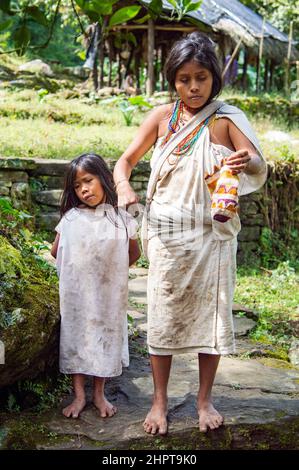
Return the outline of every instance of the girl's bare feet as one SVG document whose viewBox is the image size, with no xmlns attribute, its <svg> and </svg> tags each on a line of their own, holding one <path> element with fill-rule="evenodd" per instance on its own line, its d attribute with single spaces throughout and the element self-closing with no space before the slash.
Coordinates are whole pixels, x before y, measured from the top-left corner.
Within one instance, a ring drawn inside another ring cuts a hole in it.
<svg viewBox="0 0 299 470">
<path fill-rule="evenodd" d="M 100 412 L 100 416 L 104 418 L 107 417 L 111 417 L 117 412 L 117 408 L 110 403 L 105 397 L 106 396 L 94 396 L 93 402 L 96 407 L 99 411 Z"/>
<path fill-rule="evenodd" d="M 75 398 L 73 402 L 69 405 L 63 409 L 63 415 L 68 418 L 70 417 L 77 418 L 78 418 L 81 412 L 84 408 L 86 404 L 86 402 L 85 398 Z"/>
<path fill-rule="evenodd" d="M 147 415 L 143 425 L 144 430 L 148 433 L 153 435 L 157 433 L 161 435 L 166 435 L 168 430 L 167 413 L 167 405 L 160 403 L 154 402 L 152 407 L 150 411 Z"/>
<path fill-rule="evenodd" d="M 219 427 L 223 424 L 223 418 L 213 406 L 210 402 L 200 406 L 198 410 L 199 416 L 199 428 L 201 432 L 207 432 L 208 428 L 212 429 L 211 430 L 215 429 Z"/>
</svg>

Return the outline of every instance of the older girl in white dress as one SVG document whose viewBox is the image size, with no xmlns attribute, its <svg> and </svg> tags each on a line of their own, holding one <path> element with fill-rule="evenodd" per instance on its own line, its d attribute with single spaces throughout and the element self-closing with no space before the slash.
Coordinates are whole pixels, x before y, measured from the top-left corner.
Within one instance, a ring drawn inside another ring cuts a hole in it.
<svg viewBox="0 0 299 470">
<path fill-rule="evenodd" d="M 156 107 L 141 126 L 135 138 L 116 164 L 114 173 L 120 206 L 136 203 L 137 197 L 129 183 L 129 179 L 133 168 L 152 145 L 156 145 L 151 162 L 152 170 L 148 187 L 146 208 L 143 226 L 143 245 L 150 262 L 148 280 L 148 343 L 154 382 L 153 405 L 144 422 L 144 430 L 151 434 L 167 432 L 168 382 L 173 355 L 189 352 L 198 354 L 200 383 L 197 399 L 200 432 L 218 428 L 223 422 L 223 417 L 213 406 L 211 394 L 220 356 L 234 352 L 234 338 L 232 314 L 232 306 L 236 269 L 237 235 L 241 227 L 239 217 L 238 196 L 257 190 L 265 183 L 267 168 L 257 140 L 245 115 L 238 109 L 215 99 L 221 89 L 221 73 L 212 43 L 209 38 L 198 33 L 193 33 L 175 44 L 169 53 L 165 69 L 170 88 L 178 94 L 177 102 Z"/>
<path fill-rule="evenodd" d="M 73 402 L 62 411 L 66 417 L 77 418 L 86 405 L 85 388 L 85 375 L 94 376 L 93 400 L 102 417 L 114 416 L 116 409 L 105 397 L 104 392 L 105 378 L 121 375 L 123 366 L 129 366 L 127 326 L 128 267 L 136 261 L 140 255 L 136 235 L 137 222 L 124 210 L 117 208 L 117 200 L 111 172 L 102 158 L 94 154 L 84 154 L 71 162 L 67 173 L 61 207 L 62 218 L 56 228 L 57 235 L 51 251 L 52 255 L 57 258 L 57 266 L 59 278 L 61 324 L 60 341 L 60 371 L 72 375 L 75 397 Z"/>
</svg>

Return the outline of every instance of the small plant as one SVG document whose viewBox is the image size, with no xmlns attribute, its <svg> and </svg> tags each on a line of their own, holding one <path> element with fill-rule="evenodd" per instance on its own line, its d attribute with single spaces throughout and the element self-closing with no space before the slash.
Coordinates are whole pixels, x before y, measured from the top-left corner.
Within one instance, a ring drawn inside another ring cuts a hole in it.
<svg viewBox="0 0 299 470">
<path fill-rule="evenodd" d="M 43 103 L 45 99 L 45 98 L 49 93 L 47 89 L 41 88 L 43 89 L 38 90 L 37 92 L 38 98 L 40 103 Z"/>
<path fill-rule="evenodd" d="M 101 101 L 101 104 L 117 104 L 121 112 L 127 126 L 132 126 L 134 116 L 137 110 L 139 109 L 143 110 L 145 108 L 152 108 L 152 106 L 143 96 L 139 96 L 131 97 L 127 98 L 122 96 L 117 96 L 119 97 L 114 97 L 106 99 Z"/>
</svg>

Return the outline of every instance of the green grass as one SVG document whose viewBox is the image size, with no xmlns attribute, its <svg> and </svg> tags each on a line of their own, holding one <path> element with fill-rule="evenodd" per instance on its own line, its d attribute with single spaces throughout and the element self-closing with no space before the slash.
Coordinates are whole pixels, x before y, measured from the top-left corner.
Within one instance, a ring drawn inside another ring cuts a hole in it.
<svg viewBox="0 0 299 470">
<path fill-rule="evenodd" d="M 0 90 L 0 115 L 1 119 L 0 136 L 0 156 L 32 157 L 58 159 L 70 159 L 81 153 L 88 151 L 96 152 L 107 158 L 117 159 L 127 147 L 136 134 L 138 127 L 145 117 L 145 112 L 137 112 L 134 118 L 132 126 L 127 127 L 119 109 L 114 105 L 104 105 L 86 98 L 66 99 L 64 90 L 54 94 L 49 94 L 40 102 L 37 91 L 31 90 L 22 90 L 16 91 Z M 252 123 L 260 139 L 266 158 L 270 160 L 280 160 L 285 154 L 292 155 L 292 159 L 299 160 L 299 129 L 288 130 L 283 123 L 277 124 L 268 119 L 256 118 Z M 268 131 L 273 129 L 287 132 L 291 137 L 291 142 L 267 142 L 263 136 Z M 150 158 L 151 151 L 145 157 Z"/>
<path fill-rule="evenodd" d="M 252 334 L 252 338 L 256 340 L 280 345 L 287 349 L 290 344 L 291 336 L 294 335 L 294 324 L 299 322 L 299 273 L 294 270 L 287 261 L 279 264 L 277 268 L 272 270 L 263 270 L 243 268 L 238 269 L 237 283 L 235 292 L 234 301 L 241 304 L 258 311 L 260 315 L 256 329 Z"/>
</svg>

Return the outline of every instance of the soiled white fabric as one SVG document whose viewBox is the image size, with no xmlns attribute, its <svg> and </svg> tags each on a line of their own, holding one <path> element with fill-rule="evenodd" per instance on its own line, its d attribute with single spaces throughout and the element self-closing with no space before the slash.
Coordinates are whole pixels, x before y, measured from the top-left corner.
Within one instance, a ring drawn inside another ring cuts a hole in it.
<svg viewBox="0 0 299 470">
<path fill-rule="evenodd" d="M 105 211 L 104 205 L 99 205 L 96 209 L 86 208 L 73 208 L 65 214 L 56 228 L 60 236 L 57 258 L 57 266 L 59 278 L 61 324 L 60 343 L 60 371 L 67 374 L 78 373 L 102 377 L 119 376 L 122 372 L 122 366 L 129 366 L 127 323 L 128 270 L 129 257 L 128 252 L 129 238 L 136 238 L 137 223 L 128 213 L 120 209 L 118 216 L 113 209 Z"/>
<path fill-rule="evenodd" d="M 211 219 L 211 197 L 205 181 L 205 174 L 213 174 L 215 168 L 219 168 L 224 157 L 232 151 L 220 145 L 210 144 L 209 129 L 206 127 L 190 153 L 177 157 L 170 152 L 168 159 L 166 150 L 162 151 L 158 140 L 153 156 L 153 169 L 155 176 L 150 180 L 145 228 L 142 234 L 146 236 L 147 253 L 150 263 L 148 281 L 148 339 L 149 353 L 158 355 L 184 353 L 190 351 L 214 354 L 231 354 L 235 351 L 232 312 L 232 303 L 235 283 L 236 269 L 237 234 L 240 228 L 238 215 L 232 220 L 236 228 L 227 235 L 224 225 Z M 266 165 L 262 165 L 262 174 L 241 178 L 239 188 L 241 194 L 256 190 L 262 185 L 266 178 Z M 164 151 L 164 161 L 158 172 L 159 158 Z M 180 135 L 174 135 L 172 139 L 180 140 Z"/>
</svg>

